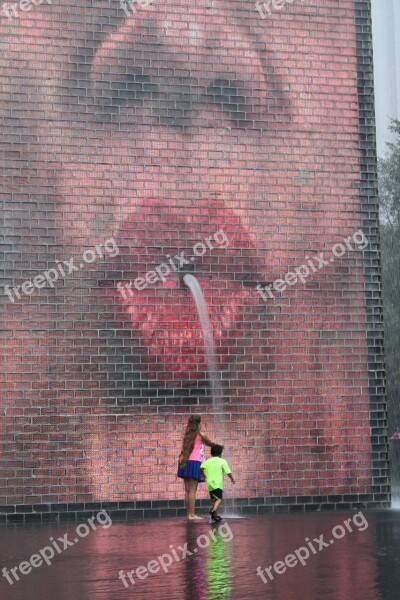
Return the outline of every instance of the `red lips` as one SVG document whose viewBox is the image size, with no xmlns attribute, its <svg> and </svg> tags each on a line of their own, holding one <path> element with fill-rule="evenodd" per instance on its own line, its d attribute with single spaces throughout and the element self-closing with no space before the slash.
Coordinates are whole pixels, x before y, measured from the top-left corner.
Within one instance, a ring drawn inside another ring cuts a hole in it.
<svg viewBox="0 0 400 600">
<path fill-rule="evenodd" d="M 255 287 L 257 278 L 255 250 L 238 218 L 218 201 L 179 210 L 159 201 L 147 200 L 130 219 L 126 220 L 115 238 L 120 251 L 119 256 L 112 259 L 112 270 L 108 275 L 110 283 L 104 291 L 121 335 L 124 351 L 124 360 L 137 366 L 141 379 L 159 382 L 169 387 L 189 385 L 207 378 L 203 339 L 195 305 L 190 290 L 181 283 L 183 274 L 189 272 L 196 276 L 201 285 L 209 310 L 220 366 L 235 358 L 238 347 L 237 341 L 242 335 L 248 311 L 243 310 L 253 296 L 256 303 Z"/>
</svg>

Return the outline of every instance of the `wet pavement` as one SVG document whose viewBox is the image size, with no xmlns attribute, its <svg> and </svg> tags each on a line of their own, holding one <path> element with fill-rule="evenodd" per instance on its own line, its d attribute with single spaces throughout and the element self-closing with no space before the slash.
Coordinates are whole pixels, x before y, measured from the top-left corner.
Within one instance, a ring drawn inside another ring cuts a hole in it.
<svg viewBox="0 0 400 600">
<path fill-rule="evenodd" d="M 104 514 L 90 526 L 73 524 L 10 526 L 0 528 L 0 596 L 1 600 L 118 600 L 123 599 L 148 600 L 259 600 L 400 600 L 400 510 L 387 510 L 372 512 L 352 511 L 228 518 L 219 525 L 210 525 L 207 521 L 187 522 L 184 518 L 111 523 Z"/>
</svg>

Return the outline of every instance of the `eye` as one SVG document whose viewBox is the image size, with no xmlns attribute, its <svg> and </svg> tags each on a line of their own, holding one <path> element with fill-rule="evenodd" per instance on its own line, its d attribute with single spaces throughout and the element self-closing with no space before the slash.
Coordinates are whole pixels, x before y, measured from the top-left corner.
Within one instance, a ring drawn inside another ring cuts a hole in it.
<svg viewBox="0 0 400 600">
<path fill-rule="evenodd" d="M 215 79 L 207 88 L 206 93 L 211 102 L 215 104 L 218 104 L 225 109 L 235 112 L 239 111 L 239 106 L 245 102 L 245 96 L 240 94 L 240 92 L 238 88 L 232 81 L 224 79 Z"/>
<path fill-rule="evenodd" d="M 129 123 L 131 118 L 139 119 L 143 122 L 154 124 L 152 119 L 156 118 L 156 123 L 167 126 L 182 127 L 189 123 L 191 111 L 195 103 L 198 92 L 198 86 L 193 86 L 184 78 L 175 78 L 172 68 L 171 73 L 165 72 L 160 76 L 156 71 L 151 75 L 141 67 L 130 68 L 121 65 L 121 70 L 127 71 L 120 73 L 108 73 L 102 74 L 92 81 L 91 89 L 97 114 L 104 118 L 108 115 L 114 123 Z"/>
<path fill-rule="evenodd" d="M 235 80 L 223 79 L 216 79 L 206 88 L 206 94 L 207 102 L 220 107 L 227 115 L 230 121 L 237 127 L 250 127 L 254 122 L 255 113 L 260 113 L 260 107 L 256 111 L 254 103 L 244 89 L 244 86 L 239 82 Z"/>
<path fill-rule="evenodd" d="M 148 102 L 158 97 L 158 91 L 159 87 L 141 67 L 137 67 L 122 73 L 107 73 L 91 81 L 91 89 L 96 115 L 105 117 L 108 116 L 112 118 L 120 114 L 121 107 L 129 106 L 136 114 L 144 108 Z"/>
<path fill-rule="evenodd" d="M 125 75 L 120 79 L 111 83 L 111 97 L 113 106 L 123 104 L 127 102 L 138 101 L 142 105 L 141 101 L 148 97 L 155 98 L 158 92 L 158 84 L 152 81 L 149 75 L 145 74 L 141 68 Z"/>
</svg>

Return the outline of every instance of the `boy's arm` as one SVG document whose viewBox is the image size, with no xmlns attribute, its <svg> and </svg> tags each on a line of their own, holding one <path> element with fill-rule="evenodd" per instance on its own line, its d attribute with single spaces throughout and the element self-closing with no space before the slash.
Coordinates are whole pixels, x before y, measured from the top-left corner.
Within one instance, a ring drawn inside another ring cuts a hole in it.
<svg viewBox="0 0 400 600">
<path fill-rule="evenodd" d="M 235 478 L 233 477 L 232 473 L 228 473 L 227 475 L 231 480 L 234 485 L 236 482 Z"/>
<path fill-rule="evenodd" d="M 228 463 L 225 460 L 225 464 L 223 465 L 223 469 L 228 477 L 230 478 L 233 484 L 237 483 L 232 473 Z"/>
<path fill-rule="evenodd" d="M 201 466 L 200 467 L 202 477 L 202 481 L 206 481 L 206 473 L 205 469 Z"/>
</svg>

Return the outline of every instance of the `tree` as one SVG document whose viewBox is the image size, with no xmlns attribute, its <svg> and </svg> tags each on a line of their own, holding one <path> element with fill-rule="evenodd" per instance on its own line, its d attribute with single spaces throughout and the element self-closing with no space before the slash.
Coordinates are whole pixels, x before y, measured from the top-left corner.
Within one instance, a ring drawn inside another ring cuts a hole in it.
<svg viewBox="0 0 400 600">
<path fill-rule="evenodd" d="M 381 222 L 380 226 L 381 248 L 383 305 L 384 317 L 385 348 L 387 372 L 387 383 L 389 426 L 390 433 L 400 425 L 400 362 L 399 358 L 400 350 L 400 120 L 393 120 L 390 128 L 398 138 L 392 143 L 387 144 L 388 148 L 385 158 L 378 160 L 379 199 Z"/>
</svg>

